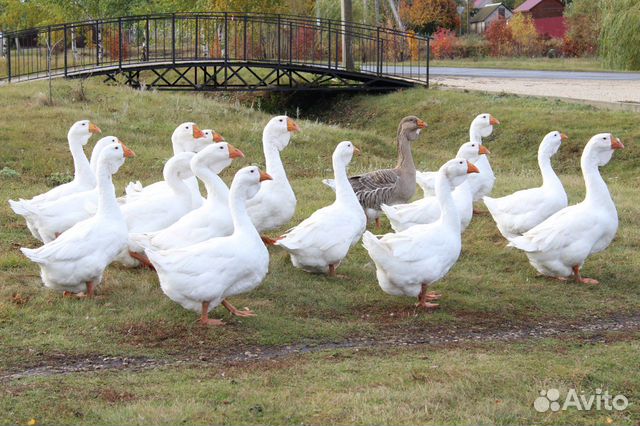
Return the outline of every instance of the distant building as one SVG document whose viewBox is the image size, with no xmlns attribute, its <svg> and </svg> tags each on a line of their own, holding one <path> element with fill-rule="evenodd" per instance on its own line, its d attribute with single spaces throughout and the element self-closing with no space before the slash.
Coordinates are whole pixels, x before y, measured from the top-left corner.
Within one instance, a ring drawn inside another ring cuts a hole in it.
<svg viewBox="0 0 640 426">
<path fill-rule="evenodd" d="M 484 7 L 495 2 L 495 0 L 475 0 L 473 3 L 473 7 L 477 9 L 483 8 Z"/>
<path fill-rule="evenodd" d="M 516 8 L 514 12 L 520 12 L 531 15 L 538 33 L 544 37 L 552 37 L 563 38 L 566 32 L 566 26 L 563 14 L 564 12 L 564 4 L 559 0 L 526 0 L 523 4 Z"/>
<path fill-rule="evenodd" d="M 483 33 L 489 27 L 491 23 L 499 19 L 509 19 L 514 13 L 502 3 L 490 3 L 480 8 L 469 20 L 469 31 L 479 34 Z"/>
</svg>

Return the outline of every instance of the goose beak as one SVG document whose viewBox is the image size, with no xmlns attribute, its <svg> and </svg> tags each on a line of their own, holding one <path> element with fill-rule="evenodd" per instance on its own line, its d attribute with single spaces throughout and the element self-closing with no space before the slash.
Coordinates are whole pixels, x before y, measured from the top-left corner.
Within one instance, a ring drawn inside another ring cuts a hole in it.
<svg viewBox="0 0 640 426">
<path fill-rule="evenodd" d="M 359 156 L 361 155 L 361 152 L 359 148 L 357 148 L 354 144 L 354 149 L 353 151 L 354 155 Z"/>
<path fill-rule="evenodd" d="M 290 118 L 287 118 L 287 131 L 290 132 L 296 132 L 300 131 L 300 128 L 296 122 Z"/>
<path fill-rule="evenodd" d="M 232 145 L 230 144 L 228 144 L 229 156 L 229 158 L 234 159 L 239 158 L 243 158 L 245 157 L 243 152 Z"/>
<path fill-rule="evenodd" d="M 90 122 L 89 125 L 89 132 L 93 134 L 97 134 L 101 133 L 101 129 L 93 123 Z"/>
<path fill-rule="evenodd" d="M 218 133 L 216 132 L 214 132 L 213 135 L 213 140 L 217 143 L 225 141 L 224 137 Z"/>
<path fill-rule="evenodd" d="M 121 141 L 120 142 L 120 143 L 123 149 L 124 157 L 127 158 L 131 158 L 136 156 L 135 152 L 129 148 Z"/>
<path fill-rule="evenodd" d="M 499 125 L 500 123 L 500 121 L 496 118 L 492 116 L 490 116 L 490 125 Z"/>
<path fill-rule="evenodd" d="M 194 125 L 193 128 L 193 138 L 195 139 L 204 138 L 205 136 L 205 135 L 201 129 L 196 125 Z"/>
<path fill-rule="evenodd" d="M 480 155 L 486 155 L 490 154 L 490 150 L 483 145 L 480 145 L 479 152 Z"/>
<path fill-rule="evenodd" d="M 562 133 L 561 134 L 561 141 L 563 141 L 568 140 L 568 136 L 566 134 Z"/>
<path fill-rule="evenodd" d="M 423 120 L 419 119 L 418 118 L 417 123 L 418 128 L 423 129 L 427 127 L 427 125 Z"/>
<path fill-rule="evenodd" d="M 620 149 L 624 149 L 624 146 L 619 138 L 615 137 L 612 135 L 611 137 L 612 141 L 611 145 L 611 149 L 615 150 Z"/>
<path fill-rule="evenodd" d="M 267 180 L 272 180 L 273 178 L 267 173 L 263 171 L 260 171 L 260 182 Z"/>
<path fill-rule="evenodd" d="M 468 161 L 467 162 L 467 172 L 468 174 L 473 173 L 479 173 L 479 169 L 473 164 Z"/>
</svg>

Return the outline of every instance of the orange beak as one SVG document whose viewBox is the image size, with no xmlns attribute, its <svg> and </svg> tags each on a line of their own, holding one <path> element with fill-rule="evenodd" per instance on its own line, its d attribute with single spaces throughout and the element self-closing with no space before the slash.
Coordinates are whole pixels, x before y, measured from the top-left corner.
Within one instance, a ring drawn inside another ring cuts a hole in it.
<svg viewBox="0 0 640 426">
<path fill-rule="evenodd" d="M 421 129 L 423 129 L 427 127 L 427 125 L 423 120 L 419 119 L 418 118 L 417 123 L 418 127 Z"/>
<path fill-rule="evenodd" d="M 479 173 L 479 169 L 473 164 L 468 161 L 467 162 L 467 173 Z"/>
<path fill-rule="evenodd" d="M 93 123 L 89 123 L 89 132 L 93 134 L 97 134 L 101 133 L 101 129 Z"/>
<path fill-rule="evenodd" d="M 136 156 L 135 152 L 129 148 L 121 141 L 120 142 L 120 143 L 123 149 L 123 151 L 125 158 L 131 158 Z"/>
<path fill-rule="evenodd" d="M 287 130 L 290 132 L 296 132 L 300 131 L 300 129 L 298 125 L 295 121 L 290 118 L 287 118 Z"/>
<path fill-rule="evenodd" d="M 240 158 L 244 158 L 244 156 L 243 152 L 232 145 L 230 144 L 228 144 L 229 156 L 229 158 L 233 159 Z"/>
<path fill-rule="evenodd" d="M 619 138 L 615 137 L 612 134 L 611 137 L 612 141 L 611 145 L 611 149 L 615 150 L 620 149 L 624 149 L 624 146 Z"/>
<path fill-rule="evenodd" d="M 273 178 L 267 173 L 263 171 L 260 171 L 260 182 L 267 180 L 272 180 Z"/>
<path fill-rule="evenodd" d="M 568 136 L 566 134 L 562 133 L 561 134 L 561 141 L 564 141 L 568 139 Z"/>
<path fill-rule="evenodd" d="M 479 152 L 480 155 L 486 155 L 490 154 L 490 150 L 483 145 L 480 145 Z"/>
<path fill-rule="evenodd" d="M 216 143 L 225 141 L 224 137 L 218 133 L 216 132 L 214 132 L 213 135 L 213 139 Z"/>
<path fill-rule="evenodd" d="M 205 136 L 205 135 L 201 129 L 196 125 L 194 125 L 193 128 L 193 138 L 195 139 L 204 138 Z"/>
<path fill-rule="evenodd" d="M 500 121 L 496 118 L 492 116 L 490 116 L 490 125 L 499 125 L 500 123 Z"/>
<path fill-rule="evenodd" d="M 357 148 L 354 144 L 354 154 L 357 156 L 361 155 L 361 152 L 359 148 Z"/>
</svg>

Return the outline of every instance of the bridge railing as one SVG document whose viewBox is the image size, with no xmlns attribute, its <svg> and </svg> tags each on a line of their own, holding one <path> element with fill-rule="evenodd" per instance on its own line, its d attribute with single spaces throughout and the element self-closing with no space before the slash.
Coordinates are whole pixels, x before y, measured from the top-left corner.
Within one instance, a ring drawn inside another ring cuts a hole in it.
<svg viewBox="0 0 640 426">
<path fill-rule="evenodd" d="M 62 75 L 66 76 L 89 70 L 124 69 L 128 66 L 141 64 L 211 62 L 234 63 L 266 63 L 280 65 L 299 65 L 357 72 L 382 76 L 393 76 L 428 84 L 429 52 L 429 38 L 397 30 L 332 20 L 286 15 L 218 12 L 212 13 L 184 13 L 148 15 L 61 24 L 5 33 L 6 65 L 6 78 L 10 80 L 25 80 Z M 353 62 L 344 61 L 342 49 L 345 37 Z"/>
</svg>

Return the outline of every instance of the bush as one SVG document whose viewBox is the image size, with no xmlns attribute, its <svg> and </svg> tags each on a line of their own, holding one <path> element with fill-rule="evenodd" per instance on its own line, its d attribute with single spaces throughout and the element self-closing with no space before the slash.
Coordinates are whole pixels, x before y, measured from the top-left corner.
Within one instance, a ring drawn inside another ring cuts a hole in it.
<svg viewBox="0 0 640 426">
<path fill-rule="evenodd" d="M 640 25 L 640 3 L 636 0 L 602 0 L 603 6 L 602 34 L 601 38 L 600 51 L 606 64 L 612 67 L 629 70 L 640 70 Z"/>
<path fill-rule="evenodd" d="M 567 28 L 567 34 L 564 41 L 563 51 L 566 56 L 578 56 L 593 55 L 597 53 L 601 29 L 602 13 L 600 1 L 584 0 L 574 0 L 565 9 L 564 15 Z"/>
<path fill-rule="evenodd" d="M 475 58 L 487 56 L 490 51 L 489 43 L 481 36 L 473 34 L 470 34 L 456 39 L 454 45 L 454 56 L 460 58 Z"/>
<path fill-rule="evenodd" d="M 435 59 L 442 59 L 453 58 L 454 56 L 456 40 L 457 38 L 455 32 L 441 27 L 437 32 L 433 34 L 433 39 L 431 42 L 431 50 L 432 54 Z"/>
<path fill-rule="evenodd" d="M 0 170 L 0 178 L 11 179 L 20 177 L 20 173 L 15 170 L 5 166 L 1 169 Z"/>
<path fill-rule="evenodd" d="M 542 44 L 532 19 L 530 15 L 521 13 L 515 13 L 508 24 L 511 30 L 512 38 L 515 44 L 516 53 L 521 56 L 539 56 L 542 52 Z"/>
<path fill-rule="evenodd" d="M 514 53 L 513 44 L 513 37 L 511 29 L 507 24 L 505 19 L 501 18 L 491 23 L 485 32 L 484 36 L 488 43 L 490 51 L 492 56 L 507 56 Z"/>
<path fill-rule="evenodd" d="M 104 43 L 109 56 L 111 60 L 115 60 L 119 59 L 120 55 L 120 49 L 119 30 L 115 30 L 113 31 L 108 31 L 106 34 Z M 122 34 L 122 59 L 124 60 L 129 57 L 129 43 L 127 39 L 126 34 Z"/>
</svg>

